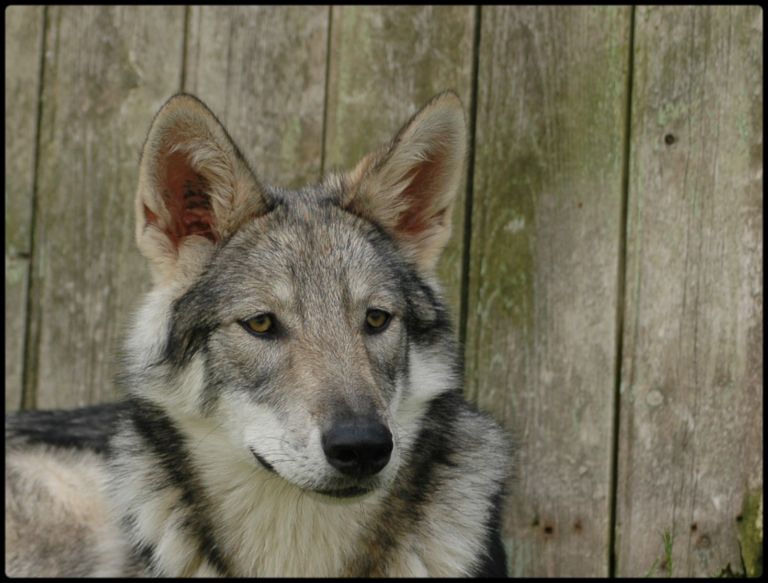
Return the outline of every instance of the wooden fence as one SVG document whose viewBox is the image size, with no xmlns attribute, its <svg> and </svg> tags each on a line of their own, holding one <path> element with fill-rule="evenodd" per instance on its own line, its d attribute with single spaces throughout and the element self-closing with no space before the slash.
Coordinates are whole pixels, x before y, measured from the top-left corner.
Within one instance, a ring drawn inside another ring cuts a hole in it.
<svg viewBox="0 0 768 583">
<path fill-rule="evenodd" d="M 474 144 L 462 200 L 455 210 L 455 236 L 441 267 L 465 350 L 467 395 L 516 433 L 521 443 L 518 474 L 506 507 L 504 525 L 512 576 L 702 575 L 762 570 L 763 208 L 763 19 L 759 7 L 143 7 L 17 7 L 6 8 L 6 409 L 67 407 L 112 399 L 115 350 L 129 316 L 148 285 L 146 268 L 134 245 L 133 208 L 138 153 L 153 114 L 169 96 L 181 90 L 195 93 L 215 109 L 265 182 L 293 186 L 318 179 L 326 168 L 350 166 L 360 155 L 390 136 L 417 107 L 443 88 L 455 88 L 467 106 Z"/>
</svg>

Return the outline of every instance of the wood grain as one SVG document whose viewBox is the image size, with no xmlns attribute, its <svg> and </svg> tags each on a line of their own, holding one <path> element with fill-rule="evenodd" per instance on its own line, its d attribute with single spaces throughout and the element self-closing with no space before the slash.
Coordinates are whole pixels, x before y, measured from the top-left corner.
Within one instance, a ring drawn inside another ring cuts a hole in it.
<svg viewBox="0 0 768 583">
<path fill-rule="evenodd" d="M 616 575 L 716 576 L 725 568 L 759 574 L 763 531 L 754 524 L 762 514 L 763 383 L 762 12 L 757 7 L 656 7 L 635 9 L 634 47 L 630 47 L 631 7 L 472 7 L 460 6 L 342 7 L 13 7 L 6 9 L 6 409 L 69 407 L 113 399 L 117 350 L 133 308 L 149 282 L 144 262 L 134 247 L 133 206 L 140 148 L 152 117 L 166 98 L 182 89 L 199 95 L 219 115 L 263 181 L 291 187 L 317 180 L 323 171 L 351 166 L 368 151 L 389 139 L 414 111 L 444 88 L 457 90 L 476 126 L 472 189 L 463 189 L 454 214 L 454 238 L 439 267 L 458 328 L 465 324 L 467 395 L 518 435 L 518 473 L 505 508 L 504 531 L 512 576 L 608 576 L 611 490 L 616 487 Z M 618 484 L 611 484 L 614 413 L 618 404 Z M 672 565 L 665 564 L 661 533 L 673 534 Z M 622 241 L 622 199 L 628 186 L 626 241 Z M 632 111 L 628 113 L 630 49 L 633 55 Z M 466 322 L 460 322 L 462 286 L 467 285 Z M 462 256 L 469 246 L 469 273 L 464 273 Z M 464 217 L 470 190 L 472 217 Z"/>
<path fill-rule="evenodd" d="M 351 168 L 368 152 L 389 141 L 414 112 L 442 90 L 454 89 L 462 99 L 468 118 L 471 111 L 472 56 L 475 8 L 463 6 L 416 6 L 380 7 L 334 6 L 332 11 L 331 44 L 326 112 L 325 170 Z M 452 240 L 440 261 L 438 272 L 445 287 L 446 297 L 453 309 L 454 322 L 458 324 L 463 273 L 462 256 L 464 227 L 465 187 L 463 187 L 454 207 Z"/>
<path fill-rule="evenodd" d="M 755 492 L 762 492 L 763 307 L 762 300 L 763 173 L 762 13 L 759 7 L 657 7 L 637 9 L 628 223 L 626 309 L 621 389 L 617 548 L 619 576 L 645 575 L 656 560 L 663 567 L 662 531 L 673 534 L 673 576 L 716 576 L 729 562 L 734 571 L 742 571 L 736 521 Z"/>
<path fill-rule="evenodd" d="M 319 180 L 322 151 L 323 114 L 325 91 L 327 38 L 329 9 L 321 6 L 284 6 L 278 7 L 250 6 L 231 7 L 191 7 L 184 89 L 203 99 L 223 122 L 260 178 L 269 184 L 296 187 Z"/>
<path fill-rule="evenodd" d="M 467 388 L 469 396 L 515 431 L 520 444 L 517 479 L 512 485 L 504 525 L 512 576 L 606 576 L 608 572 L 612 434 L 616 371 L 617 297 L 622 190 L 622 175 L 627 106 L 630 9 L 601 7 L 483 7 L 480 44 L 476 143 L 466 355 Z"/>
<path fill-rule="evenodd" d="M 44 9 L 40 6 L 11 6 L 6 9 L 5 106 L 6 110 L 5 153 L 5 400 L 6 410 L 15 410 L 21 406 L 25 339 L 26 335 L 27 295 L 34 189 L 35 154 L 39 95 L 40 68 L 43 45 Z"/>
<path fill-rule="evenodd" d="M 31 297 L 31 348 L 28 361 L 28 405 L 42 408 L 69 407 L 108 400 L 116 395 L 112 380 L 116 367 L 116 353 L 123 331 L 141 291 L 147 289 L 148 273 L 134 243 L 134 199 L 140 149 L 153 115 L 170 95 L 180 90 L 184 16 L 182 7 L 77 7 L 49 7 L 42 95 L 38 189 Z"/>
</svg>

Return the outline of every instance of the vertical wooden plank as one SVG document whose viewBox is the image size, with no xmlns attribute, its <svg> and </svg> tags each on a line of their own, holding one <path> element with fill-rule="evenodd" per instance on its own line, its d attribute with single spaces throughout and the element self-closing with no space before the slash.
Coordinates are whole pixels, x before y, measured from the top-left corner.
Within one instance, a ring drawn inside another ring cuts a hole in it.
<svg viewBox="0 0 768 583">
<path fill-rule="evenodd" d="M 116 394 L 112 383 L 118 343 L 140 292 L 147 288 L 148 274 L 134 243 L 134 200 L 139 152 L 153 115 L 167 98 L 180 89 L 184 13 L 182 7 L 50 7 L 47 30 L 36 207 L 35 254 L 33 261 L 29 387 L 37 390 L 37 405 L 41 408 L 72 406 L 107 400 Z"/>
<path fill-rule="evenodd" d="M 661 532 L 673 534 L 673 576 L 715 576 L 730 563 L 733 571 L 742 571 L 737 529 L 762 492 L 763 455 L 762 410 L 762 365 L 763 108 L 762 12 L 759 7 L 643 7 L 637 11 L 628 222 L 626 312 L 622 371 L 618 498 L 618 575 L 635 576 L 646 574 L 657 559 L 664 569 Z"/>
<path fill-rule="evenodd" d="M 326 119 L 325 154 L 325 170 L 351 168 L 365 154 L 394 137 L 396 132 L 414 112 L 440 91 L 451 88 L 457 92 L 463 101 L 468 119 L 471 111 L 472 59 L 475 8 L 465 6 L 413 6 L 383 7 L 335 6 L 333 10 Z M 465 195 L 466 187 L 454 207 L 452 240 L 440 262 L 438 273 L 445 287 L 446 297 L 453 309 L 454 322 L 458 323 L 461 293 Z"/>
<path fill-rule="evenodd" d="M 325 94 L 328 8 L 323 6 L 191 7 L 185 89 L 203 99 L 220 118 L 252 164 L 254 172 L 267 183 L 296 187 L 319 179 L 322 150 L 323 113 Z"/>
<path fill-rule="evenodd" d="M 26 335 L 27 287 L 31 241 L 31 225 L 33 202 L 35 148 L 39 99 L 39 86 L 44 10 L 42 6 L 10 6 L 5 10 L 5 119 L 6 123 L 5 140 L 5 386 L 5 410 L 14 410 L 20 408 L 22 396 L 24 345 Z"/>
<path fill-rule="evenodd" d="M 467 392 L 484 408 L 496 412 L 517 435 L 520 444 L 518 477 L 512 484 L 504 526 L 512 576 L 607 576 L 608 568 L 612 434 L 616 370 L 617 293 L 628 80 L 630 8 L 626 7 L 482 7 L 479 65 L 475 169 L 466 351 Z"/>
</svg>

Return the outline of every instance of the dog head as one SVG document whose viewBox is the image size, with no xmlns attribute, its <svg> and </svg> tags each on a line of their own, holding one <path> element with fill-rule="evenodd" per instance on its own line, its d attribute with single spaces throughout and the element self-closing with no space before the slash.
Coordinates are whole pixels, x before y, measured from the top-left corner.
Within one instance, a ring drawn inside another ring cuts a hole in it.
<svg viewBox="0 0 768 583">
<path fill-rule="evenodd" d="M 141 389 L 143 397 L 172 404 L 177 414 L 209 420 L 216 431 L 226 435 L 235 455 L 304 489 L 338 497 L 355 496 L 385 486 L 393 480 L 414 439 L 426 404 L 439 393 L 456 387 L 453 341 L 449 321 L 433 276 L 437 260 L 451 233 L 451 206 L 461 182 L 467 133 L 461 103 L 454 93 L 440 94 L 408 121 L 389 144 L 363 158 L 351 172 L 333 174 L 320 183 L 293 192 L 260 184 L 220 123 L 204 104 L 189 95 L 178 95 L 165 104 L 153 121 L 142 156 L 136 205 L 138 246 L 150 263 L 155 284 L 144 309 L 142 329 L 135 329 L 129 348 L 151 369 L 162 371 L 163 383 L 149 383 Z"/>
</svg>

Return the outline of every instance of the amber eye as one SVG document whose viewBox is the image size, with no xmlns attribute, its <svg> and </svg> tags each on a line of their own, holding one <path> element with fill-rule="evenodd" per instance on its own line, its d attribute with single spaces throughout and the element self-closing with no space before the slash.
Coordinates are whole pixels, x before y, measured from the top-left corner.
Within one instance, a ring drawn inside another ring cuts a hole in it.
<svg viewBox="0 0 768 583">
<path fill-rule="evenodd" d="M 384 311 L 376 309 L 371 309 L 367 311 L 366 320 L 366 326 L 369 332 L 375 333 L 383 331 L 387 326 L 391 318 L 390 314 Z"/>
<path fill-rule="evenodd" d="M 260 314 L 247 320 L 243 324 L 247 330 L 258 335 L 270 333 L 274 326 L 273 317 L 269 314 Z"/>
</svg>

